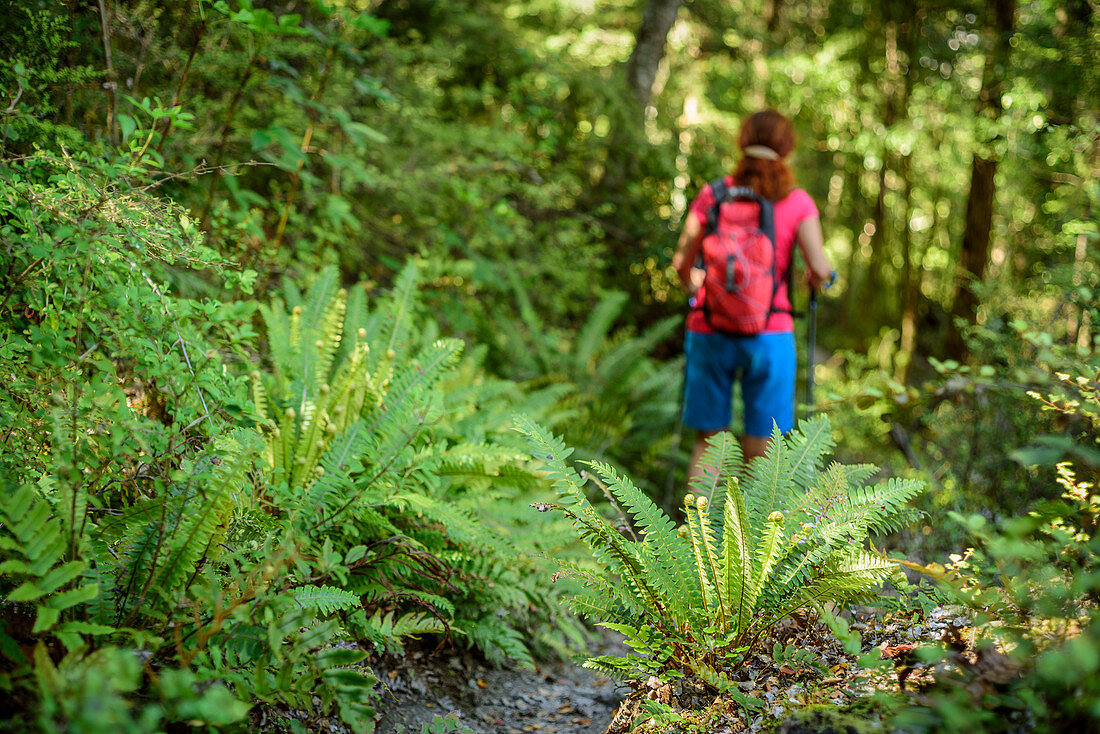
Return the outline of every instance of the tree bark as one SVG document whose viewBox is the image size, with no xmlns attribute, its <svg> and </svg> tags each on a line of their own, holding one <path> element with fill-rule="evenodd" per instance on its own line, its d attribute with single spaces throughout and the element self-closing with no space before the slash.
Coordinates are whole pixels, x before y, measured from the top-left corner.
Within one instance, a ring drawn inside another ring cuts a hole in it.
<svg viewBox="0 0 1100 734">
<path fill-rule="evenodd" d="M 675 23 L 682 0 L 648 0 L 645 7 L 642 24 L 636 34 L 635 45 L 627 64 L 627 76 L 632 92 L 642 106 L 648 105 L 660 63 L 663 58 L 668 34 Z"/>
<path fill-rule="evenodd" d="M 996 153 L 992 148 L 998 137 L 995 132 L 986 143 L 973 156 L 970 187 L 967 204 L 965 226 L 959 262 L 959 278 L 952 313 L 953 317 L 948 342 L 948 355 L 958 360 L 965 359 L 967 352 L 966 344 L 962 334 L 962 325 L 974 323 L 978 302 L 972 286 L 984 279 L 989 256 L 995 189 L 994 180 L 998 162 Z M 979 102 L 979 116 L 995 124 L 1003 110 L 1001 98 L 1006 65 L 1010 54 L 1010 38 L 1015 25 L 1016 0 L 994 0 L 991 4 L 992 22 L 987 23 L 995 37 L 985 64 Z"/>
<path fill-rule="evenodd" d="M 912 212 L 912 150 L 900 155 L 897 168 L 903 191 L 903 214 L 900 227 L 900 247 L 903 261 L 899 353 L 896 365 L 895 376 L 899 382 L 906 385 L 916 348 L 917 334 L 917 307 L 923 269 L 915 262 L 910 224 Z M 900 115 L 907 121 L 910 117 L 910 103 L 917 76 L 917 61 L 920 25 L 925 12 L 920 8 L 913 16 L 903 21 L 899 30 L 900 35 L 904 42 L 904 78 L 899 105 Z"/>
<path fill-rule="evenodd" d="M 781 18 L 781 13 L 783 0 L 771 0 L 767 7 L 767 30 L 770 34 L 777 29 Z"/>
<path fill-rule="evenodd" d="M 884 92 L 882 121 L 884 129 L 881 163 L 878 173 L 877 193 L 872 212 L 873 232 L 871 238 L 871 252 L 867 277 L 870 282 L 879 284 L 880 288 L 888 288 L 892 258 L 890 248 L 886 201 L 889 171 L 894 167 L 894 156 L 889 136 L 897 122 L 899 88 L 901 84 L 898 54 L 898 27 L 893 17 L 891 2 L 884 2 L 881 7 L 883 17 L 884 56 L 886 64 L 886 72 L 882 77 L 881 84 Z M 871 303 L 872 308 L 881 305 L 877 300 Z M 892 309 L 882 307 L 881 312 L 885 313 Z"/>
</svg>

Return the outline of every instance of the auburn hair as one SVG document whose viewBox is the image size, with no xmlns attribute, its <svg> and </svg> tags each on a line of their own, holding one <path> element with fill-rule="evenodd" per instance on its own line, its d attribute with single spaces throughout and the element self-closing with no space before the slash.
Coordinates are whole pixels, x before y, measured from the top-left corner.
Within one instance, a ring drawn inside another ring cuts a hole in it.
<svg viewBox="0 0 1100 734">
<path fill-rule="evenodd" d="M 796 142 L 792 124 L 785 116 L 773 110 L 766 110 L 752 114 L 742 122 L 739 137 L 739 145 L 742 150 L 751 145 L 762 145 L 774 150 L 779 156 L 779 160 L 770 160 L 742 155 L 733 176 L 737 185 L 750 187 L 758 194 L 771 201 L 777 201 L 786 197 L 795 187 L 795 176 L 784 160 L 794 148 Z"/>
</svg>

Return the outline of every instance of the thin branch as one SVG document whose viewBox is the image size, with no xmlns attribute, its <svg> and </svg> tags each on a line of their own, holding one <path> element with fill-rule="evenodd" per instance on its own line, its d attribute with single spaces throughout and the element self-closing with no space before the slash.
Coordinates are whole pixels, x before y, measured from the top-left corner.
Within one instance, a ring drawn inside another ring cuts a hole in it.
<svg viewBox="0 0 1100 734">
<path fill-rule="evenodd" d="M 201 163 L 189 170 L 165 175 L 149 184 L 134 190 L 141 192 L 146 192 L 158 187 L 171 180 L 193 176 L 198 176 L 216 172 L 220 173 L 243 167 L 278 166 L 273 162 L 247 161 L 230 164 L 210 166 Z"/>
<path fill-rule="evenodd" d="M 7 108 L 0 114 L 9 115 L 14 113 L 16 106 L 23 94 L 25 90 L 20 82 L 18 91 L 15 97 Z"/>
</svg>

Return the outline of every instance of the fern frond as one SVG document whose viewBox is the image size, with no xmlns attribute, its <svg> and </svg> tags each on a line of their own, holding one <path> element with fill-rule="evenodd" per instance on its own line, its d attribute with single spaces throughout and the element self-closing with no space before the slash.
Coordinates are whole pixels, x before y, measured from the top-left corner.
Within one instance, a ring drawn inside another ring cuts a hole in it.
<svg viewBox="0 0 1100 734">
<path fill-rule="evenodd" d="M 356 612 L 352 619 L 352 629 L 359 635 L 372 643 L 380 651 L 395 652 L 401 650 L 401 640 L 405 637 L 414 637 L 421 634 L 441 633 L 447 630 L 442 621 L 430 614 L 411 612 L 398 616 L 393 612 L 384 613 L 379 611 L 368 618 L 363 612 Z"/>
<path fill-rule="evenodd" d="M 169 539 L 164 562 L 157 576 L 156 584 L 161 592 L 179 588 L 193 572 L 198 561 L 209 554 L 214 546 L 223 540 L 228 531 L 237 503 L 237 495 L 246 484 L 245 478 L 251 461 L 239 439 L 245 433 L 239 431 L 215 442 L 213 455 L 206 459 L 213 467 L 210 478 L 203 487 L 191 494 L 195 501 L 186 507 L 186 512 L 173 537 Z"/>
<path fill-rule="evenodd" d="M 640 547 L 647 574 L 664 603 L 678 620 L 685 621 L 694 616 L 702 599 L 702 587 L 698 585 L 690 559 L 688 545 L 679 535 L 673 521 L 629 480 L 608 464 L 600 462 L 588 462 L 613 495 L 633 518 L 644 533 L 644 539 Z"/>
<path fill-rule="evenodd" d="M 769 614 L 756 627 L 762 629 L 795 611 L 826 603 L 845 603 L 861 599 L 880 585 L 884 580 L 897 571 L 898 566 L 884 557 L 860 549 L 830 559 L 829 565 L 818 572 L 811 585 L 800 587 L 795 595 L 778 606 L 768 610 Z"/>
<path fill-rule="evenodd" d="M 286 366 L 290 364 L 292 360 L 289 317 L 284 302 L 277 297 L 272 299 L 271 305 L 260 304 L 260 311 L 266 327 L 267 350 L 275 371 L 274 376 L 275 384 L 272 392 L 277 395 L 284 394 L 288 378 L 285 372 Z"/>
<path fill-rule="evenodd" d="M 385 351 L 396 350 L 400 344 L 407 343 L 412 321 L 416 306 L 416 296 L 419 278 L 419 273 L 415 265 L 410 262 L 400 273 L 394 285 L 392 300 L 387 309 L 387 319 L 383 321 L 380 336 L 386 343 Z"/>
<path fill-rule="evenodd" d="M 550 433 L 526 416 L 517 415 L 514 422 L 515 429 L 527 438 L 534 460 L 543 466 L 553 487 L 561 499 L 571 505 L 586 501 L 583 487 L 583 481 L 573 467 L 565 462 L 573 452 L 573 448 L 567 448 L 560 438 Z"/>
<path fill-rule="evenodd" d="M 347 610 L 360 606 L 360 600 L 358 595 L 344 589 L 326 586 L 303 586 L 294 590 L 295 601 L 302 607 L 316 611 L 324 615 L 329 615 L 338 610 Z"/>
<path fill-rule="evenodd" d="M 756 530 L 762 529 L 766 518 L 773 512 L 778 510 L 787 513 L 797 506 L 805 491 L 814 486 L 819 464 L 824 453 L 832 448 L 833 444 L 827 417 L 821 414 L 809 420 L 800 421 L 796 430 L 786 437 L 781 436 L 776 425 L 772 438 L 769 451 L 750 466 L 750 479 L 746 487 L 746 499 L 752 526 Z"/>
<path fill-rule="evenodd" d="M 708 445 L 700 458 L 699 466 L 702 470 L 693 477 L 689 483 L 691 491 L 697 496 L 702 496 L 708 499 L 712 513 L 722 517 L 725 493 L 717 490 L 727 478 L 737 476 L 742 470 L 743 458 L 740 443 L 729 432 L 723 431 L 707 439 Z"/>
<path fill-rule="evenodd" d="M 345 296 L 338 296 L 339 282 L 339 270 L 331 265 L 321 269 L 311 283 L 308 293 L 303 297 L 293 291 L 293 280 L 286 284 L 292 289 L 283 288 L 288 294 L 288 305 L 299 306 L 303 325 L 306 329 L 305 335 L 310 336 L 317 334 L 318 326 L 325 322 L 325 314 L 331 310 L 335 300 L 343 301 Z M 300 376 L 306 377 L 312 374 L 312 370 L 303 369 Z M 313 346 L 309 344 L 302 347 Z"/>
<path fill-rule="evenodd" d="M 440 620 L 432 615 L 420 613 L 407 613 L 395 619 L 392 624 L 393 634 L 400 637 L 412 637 L 420 634 L 441 633 L 445 631 L 444 626 Z"/>
<path fill-rule="evenodd" d="M 903 505 L 915 497 L 922 489 L 921 485 L 917 480 L 892 478 L 870 487 L 856 487 L 850 492 L 846 502 L 842 503 L 833 513 L 833 520 L 838 523 L 854 523 L 869 533 L 890 532 L 899 529 L 904 518 L 900 511 Z"/>
<path fill-rule="evenodd" d="M 679 317 L 671 316 L 655 324 L 638 337 L 623 340 L 598 361 L 596 376 L 599 384 L 614 388 L 629 385 L 633 382 L 633 376 L 646 362 L 645 357 L 652 353 L 653 349 L 678 328 L 681 321 Z"/>
<path fill-rule="evenodd" d="M 694 558 L 694 564 L 693 568 L 694 576 L 698 580 L 702 595 L 702 605 L 704 614 L 710 617 L 712 602 L 712 598 L 718 597 L 712 578 L 708 575 L 703 544 L 702 532 L 699 521 L 701 514 L 696 511 L 694 495 L 688 494 L 684 500 L 684 511 L 686 519 L 687 532 Z"/>
<path fill-rule="evenodd" d="M 314 328 L 315 341 L 304 350 L 312 358 L 308 370 L 303 369 L 303 383 L 311 394 L 316 394 L 327 381 L 342 341 L 347 292 L 341 288 L 331 299 Z"/>
<path fill-rule="evenodd" d="M 789 473 L 790 463 L 790 447 L 773 422 L 773 431 L 767 452 L 753 461 L 748 467 L 748 478 L 742 483 L 750 525 L 754 534 L 763 532 L 767 518 L 776 510 L 786 509 L 793 494 L 793 483 Z"/>
<path fill-rule="evenodd" d="M 416 417 L 416 411 L 424 407 L 424 396 L 444 374 L 457 363 L 464 344 L 455 338 L 437 341 L 419 354 L 416 361 L 411 364 L 404 364 L 394 371 L 383 405 L 372 411 L 365 411 L 364 416 L 368 422 L 368 432 L 376 434 L 379 454 L 388 455 L 399 445 L 406 442 L 410 432 L 415 433 L 424 422 L 423 416 Z"/>
<path fill-rule="evenodd" d="M 710 586 L 715 595 L 722 625 L 726 623 L 729 618 L 729 610 L 723 592 L 720 573 L 717 546 L 714 533 L 709 520 L 709 507 L 705 503 L 701 508 L 697 500 L 695 511 L 698 515 L 699 539 L 706 562 L 706 567 L 709 572 Z"/>
<path fill-rule="evenodd" d="M 628 623 L 634 621 L 635 616 L 628 607 L 623 604 L 614 604 L 614 598 L 609 599 L 607 595 L 580 595 L 566 600 L 566 605 L 574 613 L 596 622 L 605 622 Z M 625 597 L 619 597 L 619 601 L 626 601 Z"/>
<path fill-rule="evenodd" d="M 755 608 L 759 597 L 763 591 L 779 558 L 781 553 L 783 526 L 784 522 L 782 513 L 775 511 L 765 520 L 765 526 L 755 549 L 755 573 L 747 601 L 750 608 Z"/>
<path fill-rule="evenodd" d="M 473 549 L 489 547 L 504 557 L 516 557 L 519 552 L 515 545 L 501 535 L 496 534 L 466 511 L 451 503 L 415 492 L 405 492 L 393 500 L 394 505 L 404 505 L 443 525 L 450 540 L 462 547 Z"/>
<path fill-rule="evenodd" d="M 590 373 L 594 368 L 594 357 L 601 344 L 606 341 L 612 325 L 621 312 L 629 296 L 624 292 L 616 291 L 603 296 L 587 318 L 579 334 L 573 351 L 574 367 L 577 374 Z"/>
<path fill-rule="evenodd" d="M 588 657 L 580 666 L 586 669 L 593 670 L 610 679 L 623 682 L 636 679 L 647 670 L 631 658 L 627 658 L 610 655 Z"/>
<path fill-rule="evenodd" d="M 730 606 L 730 614 L 736 625 L 735 629 L 739 632 L 746 629 L 752 612 L 753 602 L 752 590 L 754 561 L 751 550 L 751 533 L 743 496 L 736 477 L 732 476 L 727 480 L 722 554 L 719 563 L 719 574 L 725 587 L 725 596 Z"/>
<path fill-rule="evenodd" d="M 461 632 L 484 653 L 490 661 L 498 664 L 510 659 L 529 669 L 534 669 L 534 661 L 521 635 L 514 629 L 508 626 L 494 613 L 485 616 L 473 622 L 465 622 L 457 631 Z"/>
<path fill-rule="evenodd" d="M 814 483 L 814 479 L 823 457 L 835 447 L 828 418 L 825 414 L 819 414 L 813 417 L 799 421 L 797 427 L 786 439 L 790 445 L 789 458 L 789 471 L 794 483 L 804 491 L 809 489 Z M 782 509 L 790 509 L 788 505 Z"/>
<path fill-rule="evenodd" d="M 253 401 L 257 415 L 261 422 L 266 421 L 269 417 L 270 413 L 269 400 L 267 392 L 264 386 L 260 372 L 255 371 L 250 375 L 250 379 Z"/>
</svg>

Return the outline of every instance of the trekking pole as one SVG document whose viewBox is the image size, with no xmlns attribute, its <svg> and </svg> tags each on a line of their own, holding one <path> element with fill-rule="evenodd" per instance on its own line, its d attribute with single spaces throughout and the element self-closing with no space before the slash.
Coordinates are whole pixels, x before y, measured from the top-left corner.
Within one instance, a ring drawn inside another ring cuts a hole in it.
<svg viewBox="0 0 1100 734">
<path fill-rule="evenodd" d="M 814 369 L 817 322 L 817 289 L 811 286 L 808 307 L 809 313 L 808 336 L 806 398 L 808 417 L 813 416 L 815 411 L 814 402 Z M 837 278 L 837 272 L 833 269 L 829 278 L 823 285 L 823 290 L 828 290 L 835 282 Z"/>
</svg>

